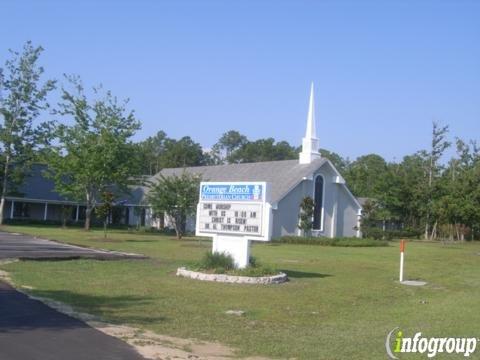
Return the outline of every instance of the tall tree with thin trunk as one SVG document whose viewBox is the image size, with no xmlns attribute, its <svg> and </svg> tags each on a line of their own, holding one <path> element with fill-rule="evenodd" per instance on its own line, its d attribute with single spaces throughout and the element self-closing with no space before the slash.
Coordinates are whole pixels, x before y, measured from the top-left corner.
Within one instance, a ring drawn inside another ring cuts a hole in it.
<svg viewBox="0 0 480 360">
<path fill-rule="evenodd" d="M 140 127 L 140 123 L 135 118 L 133 111 L 126 111 L 126 102 L 120 102 L 109 92 L 101 96 L 98 89 L 94 89 L 94 93 L 100 98 L 93 100 L 87 99 L 81 81 L 76 77 L 67 77 L 74 90 L 62 89 L 62 102 L 59 106 L 58 114 L 73 117 L 73 125 L 60 124 L 57 128 L 57 136 L 58 144 L 53 148 L 48 160 L 49 174 L 54 180 L 56 190 L 68 198 L 86 203 L 86 210 L 85 229 L 90 230 L 92 212 L 97 205 L 99 196 L 106 191 L 112 191 L 123 194 L 128 193 L 128 186 L 134 183 L 132 177 L 135 167 L 133 162 L 136 158 L 131 156 L 133 149 L 131 138 Z"/>
<path fill-rule="evenodd" d="M 9 192 L 22 181 L 32 159 L 35 151 L 38 146 L 45 143 L 49 122 L 35 126 L 34 122 L 39 116 L 41 112 L 49 107 L 46 98 L 49 92 L 55 88 L 55 82 L 51 80 L 40 82 L 44 69 L 38 65 L 38 60 L 43 50 L 41 47 L 34 47 L 30 41 L 24 45 L 22 52 L 10 51 L 11 57 L 5 64 L 5 68 L 0 70 L 0 120 L 3 120 L 0 127 L 1 164 L 2 168 L 1 175 L 0 224 L 3 223 L 5 199 Z"/>
<path fill-rule="evenodd" d="M 433 189 L 435 184 L 436 178 L 440 171 L 439 161 L 445 151 L 445 150 L 452 144 L 445 139 L 449 129 L 448 125 L 441 127 L 437 122 L 433 122 L 432 133 L 432 141 L 429 155 L 428 178 L 427 194 L 425 228 L 425 239 L 429 239 L 429 230 L 431 223 L 432 209 L 435 198 Z M 436 229 L 437 222 L 435 221 L 432 230 L 432 237 Z"/>
</svg>

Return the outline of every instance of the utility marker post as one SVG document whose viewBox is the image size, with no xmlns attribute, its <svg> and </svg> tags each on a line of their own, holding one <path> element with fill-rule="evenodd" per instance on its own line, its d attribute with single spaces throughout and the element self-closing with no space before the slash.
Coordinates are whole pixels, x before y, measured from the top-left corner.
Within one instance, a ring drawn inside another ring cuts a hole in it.
<svg viewBox="0 0 480 360">
<path fill-rule="evenodd" d="M 400 270 L 399 281 L 402 282 L 404 281 L 404 256 L 405 244 L 405 240 L 401 240 L 400 243 Z"/>
</svg>

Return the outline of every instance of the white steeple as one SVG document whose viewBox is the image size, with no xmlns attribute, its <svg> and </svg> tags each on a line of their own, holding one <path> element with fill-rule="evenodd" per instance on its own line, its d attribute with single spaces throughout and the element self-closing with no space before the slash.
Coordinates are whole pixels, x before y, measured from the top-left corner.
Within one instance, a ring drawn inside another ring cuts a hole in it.
<svg viewBox="0 0 480 360">
<path fill-rule="evenodd" d="M 299 159 L 300 164 L 308 164 L 312 162 L 312 161 L 321 157 L 319 150 L 319 141 L 316 135 L 315 113 L 314 98 L 314 86 L 312 81 L 310 95 L 308 115 L 307 120 L 307 124 L 305 136 L 302 140 L 302 150 L 300 154 Z"/>
</svg>

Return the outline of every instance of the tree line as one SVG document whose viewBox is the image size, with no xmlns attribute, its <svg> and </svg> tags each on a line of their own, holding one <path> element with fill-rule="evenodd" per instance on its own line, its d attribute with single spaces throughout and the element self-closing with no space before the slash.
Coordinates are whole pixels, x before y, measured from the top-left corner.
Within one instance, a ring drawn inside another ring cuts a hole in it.
<svg viewBox="0 0 480 360">
<path fill-rule="evenodd" d="M 384 231 L 386 225 L 407 230 L 412 234 L 430 240 L 469 240 L 477 238 L 480 227 L 480 149 L 474 140 L 466 141 L 459 138 L 448 139 L 449 128 L 434 122 L 432 127 L 431 142 L 428 148 L 406 156 L 399 162 L 387 162 L 381 156 L 374 154 L 362 156 L 351 162 L 346 162 L 343 171 L 348 185 L 355 195 L 369 198 L 364 207 L 364 231 L 375 228 L 380 224 Z M 445 161 L 445 151 L 452 147 L 455 154 Z"/>
<path fill-rule="evenodd" d="M 41 162 L 48 165 L 47 175 L 53 179 L 57 191 L 66 197 L 86 204 L 86 229 L 90 227 L 91 214 L 101 201 L 101 195 L 106 192 L 128 193 L 130 186 L 139 183 L 141 176 L 155 174 L 164 168 L 297 159 L 301 148 L 270 138 L 251 140 L 236 130 L 226 131 L 210 149 L 205 149 L 188 136 L 177 139 L 170 138 L 162 131 L 138 143 L 131 140 L 142 125 L 128 105 L 128 100 L 121 100 L 100 86 L 86 89 L 78 76 L 64 76 L 63 81 L 44 79 L 44 69 L 38 62 L 43 49 L 27 42 L 20 52 L 10 51 L 10 57 L 0 69 L 0 177 L 1 183 L 0 224 L 3 220 L 5 196 L 16 193 L 33 162 Z M 433 123 L 431 142 L 427 148 L 406 156 L 399 162 L 389 162 L 377 154 L 363 155 L 352 161 L 335 153 L 322 149 L 321 153 L 333 163 L 343 176 L 355 196 L 368 198 L 364 206 L 363 228 L 365 232 L 372 232 L 379 227 L 385 232 L 391 229 L 399 229 L 430 239 L 474 239 L 480 228 L 480 151 L 475 141 L 448 138 L 448 127 Z M 449 161 L 444 160 L 445 151 L 452 146 L 456 151 Z M 52 105 L 47 101 L 57 94 L 58 103 Z"/>
</svg>

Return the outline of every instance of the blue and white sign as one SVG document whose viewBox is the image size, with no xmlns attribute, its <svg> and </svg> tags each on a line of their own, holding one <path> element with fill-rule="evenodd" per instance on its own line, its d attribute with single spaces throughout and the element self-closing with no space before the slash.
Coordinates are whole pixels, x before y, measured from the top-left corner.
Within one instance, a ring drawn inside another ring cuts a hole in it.
<svg viewBox="0 0 480 360">
<path fill-rule="evenodd" d="M 264 185 L 260 183 L 250 183 L 241 184 L 235 183 L 227 184 L 208 184 L 202 183 L 200 191 L 200 201 L 238 201 L 259 202 L 263 202 L 265 194 Z"/>
<path fill-rule="evenodd" d="M 269 201 L 269 189 L 266 182 L 202 182 L 200 185 L 199 202 L 197 206 L 196 223 L 196 235 L 212 237 L 212 252 L 217 253 L 227 253 L 232 256 L 237 267 L 243 268 L 249 265 L 250 241 L 269 241 L 271 237 L 272 219 L 272 207 Z"/>
</svg>

